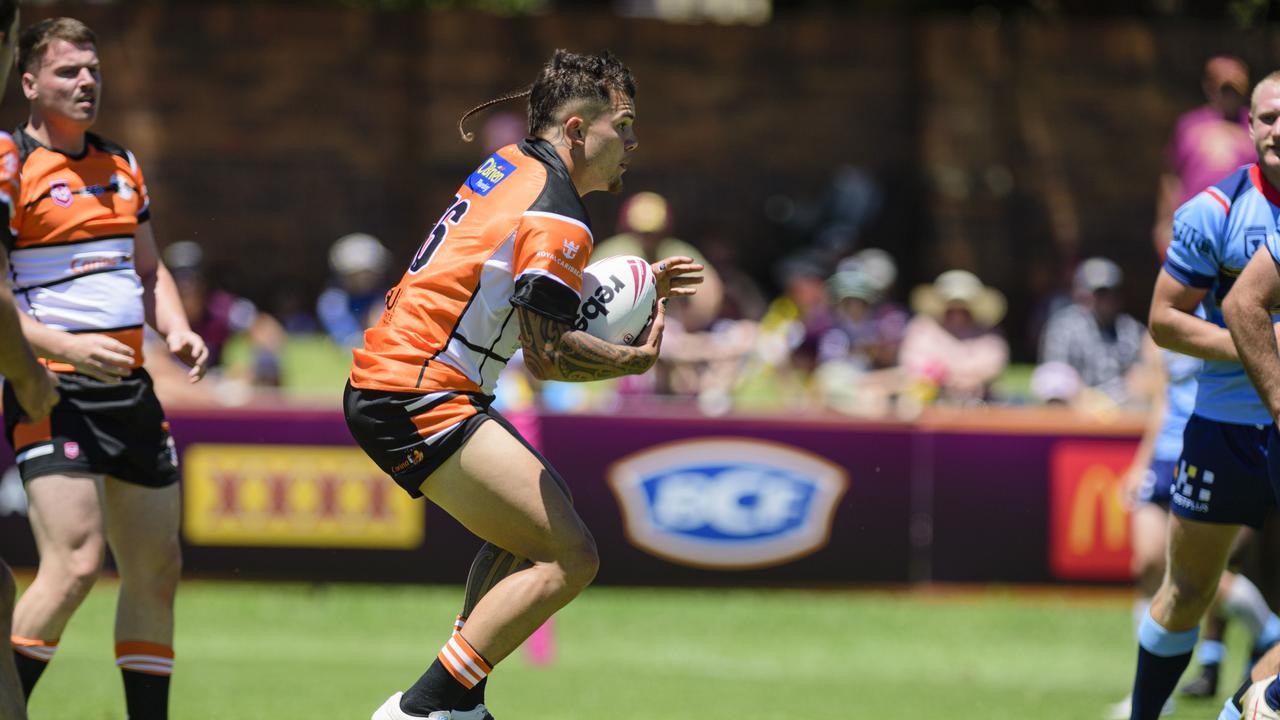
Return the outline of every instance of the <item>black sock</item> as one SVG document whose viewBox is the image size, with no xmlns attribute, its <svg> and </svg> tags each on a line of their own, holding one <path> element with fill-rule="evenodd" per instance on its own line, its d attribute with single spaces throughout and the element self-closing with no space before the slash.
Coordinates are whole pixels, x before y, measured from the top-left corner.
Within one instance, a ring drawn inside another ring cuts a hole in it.
<svg viewBox="0 0 1280 720">
<path fill-rule="evenodd" d="M 1245 680 L 1238 690 L 1232 697 L 1231 701 L 1237 710 L 1243 711 L 1243 698 L 1245 694 L 1251 686 L 1252 682 L 1251 678 L 1246 678 Z"/>
<path fill-rule="evenodd" d="M 474 687 L 466 691 L 462 697 L 457 703 L 454 708 L 460 710 L 472 710 L 477 706 L 484 703 L 485 697 L 485 688 L 487 684 L 488 675 L 480 680 Z"/>
<path fill-rule="evenodd" d="M 1189 664 L 1192 656 L 1190 651 L 1182 654 L 1163 656 L 1152 653 L 1140 646 L 1134 687 L 1132 697 L 1132 709 L 1131 720 L 1156 720 L 1161 714 L 1164 704 L 1173 691 L 1180 677 Z"/>
<path fill-rule="evenodd" d="M 170 675 L 158 675 L 121 669 L 125 693 L 128 720 L 167 720 L 168 701 L 170 682 Z"/>
<path fill-rule="evenodd" d="M 48 665 L 48 661 L 44 661 L 31 658 L 17 651 L 13 651 L 15 662 L 25 696 L 29 699 L 36 683 Z"/>
<path fill-rule="evenodd" d="M 425 716 L 435 711 L 454 709 L 468 690 L 446 670 L 438 657 L 416 683 L 403 693 L 400 703 L 401 710 L 408 713 Z"/>
</svg>

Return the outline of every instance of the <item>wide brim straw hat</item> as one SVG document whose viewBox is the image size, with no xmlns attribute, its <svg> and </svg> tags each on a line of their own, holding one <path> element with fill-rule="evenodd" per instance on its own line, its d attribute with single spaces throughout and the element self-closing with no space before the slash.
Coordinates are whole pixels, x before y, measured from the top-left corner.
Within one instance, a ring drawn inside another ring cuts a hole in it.
<svg viewBox="0 0 1280 720">
<path fill-rule="evenodd" d="M 994 327 L 1002 320 L 1007 310 L 1006 298 L 997 290 L 987 286 L 974 274 L 964 270 L 950 270 L 943 273 L 931 284 L 918 286 L 911 292 L 910 303 L 914 312 L 942 320 L 948 305 L 959 303 L 967 308 L 977 324 L 985 328 Z"/>
</svg>

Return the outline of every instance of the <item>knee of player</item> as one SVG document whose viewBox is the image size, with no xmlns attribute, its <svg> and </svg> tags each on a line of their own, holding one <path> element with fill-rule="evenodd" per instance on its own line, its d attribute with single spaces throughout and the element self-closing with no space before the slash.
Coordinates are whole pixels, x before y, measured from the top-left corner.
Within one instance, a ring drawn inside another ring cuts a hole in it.
<svg viewBox="0 0 1280 720">
<path fill-rule="evenodd" d="M 1165 581 L 1175 602 L 1180 606 L 1194 607 L 1199 606 L 1207 607 L 1215 595 L 1218 589 L 1218 578 L 1206 579 L 1197 576 L 1172 574 Z"/>
<path fill-rule="evenodd" d="M 99 577 L 102 569 L 102 552 L 87 551 L 74 554 L 62 568 L 62 574 L 66 588 L 65 594 L 70 597 L 77 597 L 82 598 L 87 595 Z"/>
<path fill-rule="evenodd" d="M 182 571 L 182 559 L 180 546 L 175 542 L 155 549 L 150 555 L 141 562 L 137 563 L 137 574 L 151 586 L 171 592 L 175 589 Z"/>
<path fill-rule="evenodd" d="M 580 590 L 586 587 L 594 580 L 599 568 L 599 556 L 594 539 L 589 534 L 585 533 L 580 539 L 563 551 L 557 561 L 563 573 L 566 586 L 575 590 Z"/>
</svg>

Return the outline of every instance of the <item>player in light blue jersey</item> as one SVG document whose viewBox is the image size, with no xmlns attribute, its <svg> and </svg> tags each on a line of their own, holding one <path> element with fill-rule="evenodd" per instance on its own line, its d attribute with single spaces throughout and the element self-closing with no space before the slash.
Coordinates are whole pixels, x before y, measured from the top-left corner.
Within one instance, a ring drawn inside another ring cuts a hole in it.
<svg viewBox="0 0 1280 720">
<path fill-rule="evenodd" d="M 1280 203 L 1280 129 L 1280 72 L 1273 72 L 1261 81 L 1253 94 L 1250 118 L 1250 131 L 1258 151 L 1258 164 L 1251 169 L 1251 174 L 1268 203 L 1269 211 L 1262 240 L 1267 250 L 1258 253 L 1241 275 L 1224 308 L 1239 355 L 1270 417 L 1280 415 L 1280 355 L 1273 326 L 1274 312 L 1280 305 L 1280 240 L 1277 236 L 1274 218 Z M 1253 684 L 1237 695 L 1224 709 L 1221 718 L 1238 719 L 1243 711 L 1260 720 L 1280 718 L 1280 681 L 1276 680 L 1277 651 L 1272 651 L 1255 667 Z M 1272 479 L 1274 488 L 1280 479 L 1280 443 L 1274 433 L 1270 439 Z"/>
<path fill-rule="evenodd" d="M 1144 364 L 1158 367 L 1159 386 L 1151 389 L 1154 400 L 1149 421 L 1126 477 L 1126 495 L 1131 511 L 1131 535 L 1133 546 L 1133 567 L 1138 593 L 1134 606 L 1135 625 L 1140 628 L 1165 573 L 1165 553 L 1168 539 L 1169 509 L 1177 464 L 1182 452 L 1184 428 L 1194 409 L 1197 386 L 1196 377 L 1202 367 L 1200 359 L 1152 347 L 1145 352 Z M 1258 588 L 1246 577 L 1229 571 L 1222 574 L 1215 607 L 1198 648 L 1200 672 L 1180 690 L 1189 697 L 1213 697 L 1217 693 L 1220 664 L 1226 654 L 1222 641 L 1225 621 L 1229 618 L 1239 621 L 1248 631 L 1252 642 L 1250 658 L 1255 659 L 1280 639 L 1280 618 L 1270 609 Z M 1114 720 L 1125 720 L 1131 713 L 1130 697 L 1110 706 L 1105 716 Z M 1173 712 L 1172 700 L 1165 704 L 1164 715 Z"/>
<path fill-rule="evenodd" d="M 1203 359 L 1193 413 L 1184 430 L 1184 445 L 1172 494 L 1168 549 L 1169 566 L 1139 631 L 1139 652 L 1133 692 L 1132 720 L 1155 720 L 1189 661 L 1198 636 L 1199 621 L 1211 602 L 1241 526 L 1259 527 L 1276 503 L 1267 472 L 1267 446 L 1274 432 L 1273 419 L 1246 375 L 1222 315 L 1221 304 L 1258 247 L 1275 233 L 1280 196 L 1260 166 L 1273 161 L 1280 177 L 1280 159 L 1271 155 L 1272 103 L 1280 111 L 1280 76 L 1268 76 L 1254 92 L 1250 113 L 1250 126 L 1260 165 L 1248 165 L 1192 198 L 1175 213 L 1172 242 L 1153 294 L 1149 326 L 1159 346 Z"/>
</svg>

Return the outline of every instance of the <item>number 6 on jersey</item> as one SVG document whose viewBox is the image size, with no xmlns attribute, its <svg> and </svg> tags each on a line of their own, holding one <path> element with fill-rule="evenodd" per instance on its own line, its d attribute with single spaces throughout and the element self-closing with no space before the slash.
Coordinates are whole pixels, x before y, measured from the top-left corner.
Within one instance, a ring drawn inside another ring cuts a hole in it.
<svg viewBox="0 0 1280 720">
<path fill-rule="evenodd" d="M 430 232 L 410 264 L 409 273 L 415 274 L 428 264 L 446 237 L 451 226 L 455 226 L 463 219 L 470 207 L 470 200 L 462 200 L 459 196 L 455 195 L 453 203 Z"/>
</svg>

